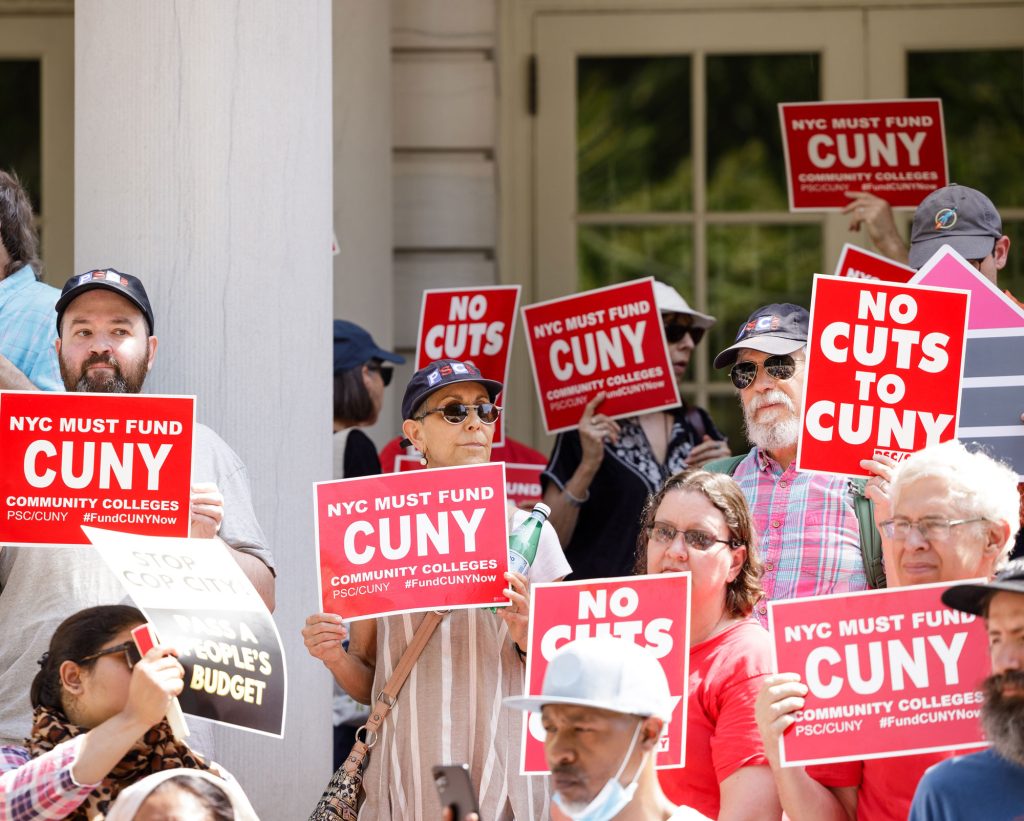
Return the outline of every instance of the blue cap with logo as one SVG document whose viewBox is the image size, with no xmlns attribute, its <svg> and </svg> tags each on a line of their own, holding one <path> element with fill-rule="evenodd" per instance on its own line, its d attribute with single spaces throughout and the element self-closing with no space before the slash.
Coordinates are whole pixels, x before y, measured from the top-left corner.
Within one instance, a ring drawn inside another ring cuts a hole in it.
<svg viewBox="0 0 1024 821">
<path fill-rule="evenodd" d="M 809 325 L 809 313 L 804 307 L 790 303 L 768 304 L 757 309 L 740 325 L 733 345 L 720 352 L 714 359 L 714 367 L 719 369 L 730 366 L 735 363 L 739 349 L 746 348 L 774 355 L 793 353 L 806 345 Z"/>
<path fill-rule="evenodd" d="M 967 260 L 983 259 L 992 253 L 996 242 L 1002 235 L 1001 218 L 992 201 L 980 191 L 962 185 L 952 184 L 928 194 L 916 209 L 911 232 L 909 263 L 912 268 L 919 269 L 944 245 L 948 244 Z"/>
<path fill-rule="evenodd" d="M 443 359 L 432 362 L 414 373 L 406 389 L 402 403 L 402 419 L 412 419 L 417 409 L 428 396 L 443 387 L 457 383 L 468 382 L 480 383 L 488 393 L 489 400 L 493 402 L 504 386 L 499 382 L 483 378 L 479 369 L 473 363 L 450 359 Z"/>
</svg>

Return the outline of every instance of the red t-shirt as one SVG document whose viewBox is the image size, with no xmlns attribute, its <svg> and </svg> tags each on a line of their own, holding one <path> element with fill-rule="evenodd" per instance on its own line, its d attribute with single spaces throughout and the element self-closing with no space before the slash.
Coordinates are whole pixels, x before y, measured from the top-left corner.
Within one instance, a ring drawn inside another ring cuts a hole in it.
<svg viewBox="0 0 1024 821">
<path fill-rule="evenodd" d="M 711 818 L 717 818 L 720 810 L 719 783 L 743 766 L 767 765 L 762 741 L 757 728 L 754 711 L 755 699 L 764 679 L 771 671 L 770 636 L 755 620 L 747 619 L 736 623 L 721 633 L 691 648 L 689 658 L 690 665 L 685 768 L 658 770 L 660 786 L 671 802 L 693 808 Z"/>
<path fill-rule="evenodd" d="M 511 464 L 524 464 L 547 465 L 547 457 L 538 451 L 506 435 L 504 446 L 493 446 L 491 453 L 491 462 L 504 461 Z M 382 472 L 397 472 L 396 457 L 415 454 L 418 459 L 419 453 L 414 448 L 404 449 L 399 445 L 403 437 L 399 436 L 389 441 L 381 450 L 379 454 Z"/>
</svg>

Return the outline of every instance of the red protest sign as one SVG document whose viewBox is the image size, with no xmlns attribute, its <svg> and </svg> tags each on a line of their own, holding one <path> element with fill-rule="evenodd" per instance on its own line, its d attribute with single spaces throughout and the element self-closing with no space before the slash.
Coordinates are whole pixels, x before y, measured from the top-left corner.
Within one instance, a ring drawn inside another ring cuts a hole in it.
<svg viewBox="0 0 1024 821">
<path fill-rule="evenodd" d="M 914 208 L 929 192 L 949 184 L 941 99 L 906 99 L 880 101 L 780 103 L 779 111 L 785 157 L 790 211 L 826 211 L 842 209 L 851 202 L 844 194 L 848 191 L 866 191 L 885 199 L 891 206 Z"/>
<path fill-rule="evenodd" d="M 854 245 L 848 243 L 843 246 L 834 274 L 835 276 L 856 279 L 880 280 L 888 282 L 901 283 L 908 283 L 915 274 L 914 269 Z"/>
<path fill-rule="evenodd" d="M 965 333 L 969 299 L 968 292 L 868 280 L 815 276 L 814 281 L 797 465 L 802 470 L 866 476 L 858 462 L 881 453 L 899 461 L 924 446 L 954 438 L 958 414 Z"/>
<path fill-rule="evenodd" d="M 414 471 L 318 483 L 314 486 L 321 609 L 353 620 L 394 613 L 507 604 L 503 574 L 507 571 L 507 517 L 504 493 L 504 464 L 488 464 Z"/>
<path fill-rule="evenodd" d="M 32 392 L 0 392 L 0 544 L 57 546 L 89 544 L 81 529 L 83 524 L 151 536 L 188 536 L 190 487 L 195 397 L 146 395 Z"/>
<path fill-rule="evenodd" d="M 506 494 L 509 501 L 520 507 L 534 504 L 542 500 L 542 489 L 540 475 L 547 465 L 539 464 L 519 464 L 505 463 L 506 475 Z"/>
<path fill-rule="evenodd" d="M 810 690 L 793 726 L 788 729 L 779 743 L 783 765 L 805 765 L 985 746 L 978 718 L 982 697 L 979 687 L 990 668 L 986 631 L 980 618 L 946 607 L 939 598 L 949 584 L 943 584 L 776 601 L 768 604 L 774 661 L 778 672 L 797 672 Z"/>
<path fill-rule="evenodd" d="M 656 765 L 661 768 L 682 766 L 685 762 L 685 740 L 689 667 L 689 644 L 690 576 L 688 572 L 587 581 L 535 584 L 531 586 L 529 637 L 526 680 L 527 695 L 540 694 L 547 665 L 553 654 L 567 642 L 580 638 L 609 635 L 632 640 L 651 651 L 661 662 L 668 680 L 670 694 L 676 699 L 671 721 L 664 728 L 659 743 Z M 539 714 L 528 713 L 524 720 L 523 773 L 543 773 L 548 771 L 543 748 L 545 734 Z"/>
<path fill-rule="evenodd" d="M 527 335 L 532 369 L 547 433 L 555 433 L 576 427 L 587 403 L 601 390 L 608 394 L 598 410 L 613 419 L 678 406 L 680 402 L 662 325 L 653 295 L 653 277 L 526 306 L 521 311 Z"/>
<path fill-rule="evenodd" d="M 505 384 L 507 380 L 516 312 L 519 300 L 520 285 L 473 288 L 425 290 L 423 294 L 415 367 L 419 370 L 435 360 L 449 358 L 473 363 L 485 377 Z M 504 440 L 500 418 L 495 429 L 494 444 L 500 445 Z M 497 404 L 503 404 L 501 394 Z"/>
</svg>

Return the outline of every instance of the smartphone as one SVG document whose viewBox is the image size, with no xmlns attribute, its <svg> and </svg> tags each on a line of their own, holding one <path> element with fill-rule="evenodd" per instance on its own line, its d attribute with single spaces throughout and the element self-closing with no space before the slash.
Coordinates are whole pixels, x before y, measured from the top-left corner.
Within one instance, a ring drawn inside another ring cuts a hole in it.
<svg viewBox="0 0 1024 821">
<path fill-rule="evenodd" d="M 451 807 L 453 812 L 453 821 L 463 821 L 469 813 L 480 813 L 475 789 L 470 777 L 469 765 L 464 763 L 455 765 L 436 765 L 432 767 L 432 773 L 442 807 Z"/>
</svg>

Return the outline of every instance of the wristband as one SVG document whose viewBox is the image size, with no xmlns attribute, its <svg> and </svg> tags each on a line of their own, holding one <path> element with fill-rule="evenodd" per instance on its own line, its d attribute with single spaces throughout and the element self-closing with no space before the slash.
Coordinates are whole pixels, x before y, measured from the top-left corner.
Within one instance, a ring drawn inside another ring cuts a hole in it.
<svg viewBox="0 0 1024 821">
<path fill-rule="evenodd" d="M 582 499 L 575 496 L 569 491 L 567 487 L 563 487 L 562 491 L 570 505 L 577 508 L 582 507 L 590 498 L 590 492 L 588 487 Z"/>
</svg>

